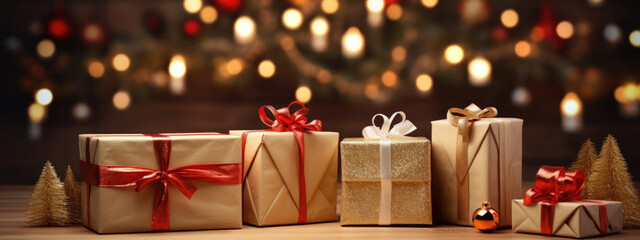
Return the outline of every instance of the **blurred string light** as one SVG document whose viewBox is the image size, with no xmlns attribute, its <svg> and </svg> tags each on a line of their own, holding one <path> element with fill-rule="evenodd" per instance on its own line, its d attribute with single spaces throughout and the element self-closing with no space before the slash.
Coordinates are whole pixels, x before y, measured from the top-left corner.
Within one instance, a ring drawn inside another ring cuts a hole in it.
<svg viewBox="0 0 640 240">
<path fill-rule="evenodd" d="M 468 67 L 469 80 L 471 85 L 479 87 L 485 86 L 489 84 L 491 79 L 491 64 L 486 58 L 482 57 L 476 57 L 469 62 Z"/>
<path fill-rule="evenodd" d="M 501 21 L 504 26 L 508 28 L 512 28 L 516 26 L 517 25 L 519 21 L 519 17 L 517 12 L 515 10 L 511 9 L 506 9 L 501 15 Z"/>
<path fill-rule="evenodd" d="M 183 2 L 183 6 L 186 12 L 191 13 L 191 14 L 196 13 L 201 9 L 202 5 L 202 0 L 184 0 Z"/>
<path fill-rule="evenodd" d="M 366 97 L 371 100 L 375 100 L 378 98 L 380 90 L 379 87 L 379 85 L 374 82 L 370 81 L 370 82 L 366 84 L 364 92 L 365 96 Z"/>
<path fill-rule="evenodd" d="M 169 82 L 169 89 L 172 94 L 177 95 L 182 95 L 185 91 L 185 77 L 187 69 L 185 60 L 182 55 L 174 55 L 171 60 L 168 69 L 171 78 Z"/>
<path fill-rule="evenodd" d="M 590 6 L 597 7 L 601 6 L 604 2 L 604 0 L 587 0 Z"/>
<path fill-rule="evenodd" d="M 463 60 L 464 56 L 464 52 L 462 48 L 458 45 L 454 44 L 453 45 L 449 45 L 445 50 L 445 57 L 446 61 L 452 64 L 457 64 L 461 62 Z"/>
<path fill-rule="evenodd" d="M 322 0 L 321 5 L 321 7 L 324 13 L 329 14 L 334 14 L 339 8 L 339 4 L 338 0 Z"/>
<path fill-rule="evenodd" d="M 432 89 L 433 85 L 433 81 L 430 75 L 426 74 L 420 74 L 416 79 L 415 81 L 416 87 L 421 93 L 426 93 L 430 91 Z"/>
<path fill-rule="evenodd" d="M 99 78 L 103 76 L 105 71 L 104 65 L 101 62 L 97 61 L 92 61 L 88 66 L 87 70 L 88 70 L 89 75 L 94 78 Z"/>
<path fill-rule="evenodd" d="M 400 19 L 403 15 L 403 10 L 400 4 L 395 3 L 390 5 L 389 5 L 386 10 L 386 14 L 387 18 L 393 21 L 396 21 Z"/>
<path fill-rule="evenodd" d="M 42 105 L 44 106 L 48 105 L 52 102 L 53 98 L 53 94 L 52 93 L 49 89 L 45 88 L 40 88 L 42 89 L 37 90 L 35 94 L 35 99 L 37 103 Z"/>
<path fill-rule="evenodd" d="M 298 87 L 295 93 L 295 96 L 297 100 L 303 103 L 306 103 L 310 101 L 312 96 L 312 94 L 311 90 L 308 86 L 304 86 L 304 85 Z"/>
<path fill-rule="evenodd" d="M 388 70 L 383 73 L 381 77 L 382 84 L 386 87 L 388 87 L 392 88 L 397 86 L 398 84 L 398 77 L 396 73 L 390 70 Z"/>
<path fill-rule="evenodd" d="M 52 56 L 55 52 L 55 45 L 51 40 L 47 39 L 42 39 L 37 45 L 37 54 L 43 58 L 48 58 Z"/>
<path fill-rule="evenodd" d="M 421 0 L 421 2 L 423 6 L 428 8 L 432 8 L 436 6 L 438 2 L 438 0 Z"/>
<path fill-rule="evenodd" d="M 295 30 L 299 28 L 302 25 L 303 19 L 302 13 L 298 10 L 294 8 L 290 8 L 286 10 L 285 10 L 283 14 L 282 15 L 282 22 L 285 27 L 290 30 Z"/>
<path fill-rule="evenodd" d="M 82 31 L 82 35 L 85 41 L 89 43 L 97 44 L 103 42 L 105 37 L 104 29 L 102 27 L 95 23 L 89 23 L 84 27 Z"/>
<path fill-rule="evenodd" d="M 202 22 L 206 24 L 210 24 L 215 22 L 217 20 L 218 14 L 217 10 L 212 6 L 206 6 L 202 8 L 199 15 Z"/>
<path fill-rule="evenodd" d="M 317 17 L 312 20 L 310 25 L 310 29 L 312 36 L 311 43 L 312 49 L 316 52 L 324 52 L 328 46 L 328 42 L 327 37 L 329 30 L 329 24 L 326 18 L 322 17 Z"/>
<path fill-rule="evenodd" d="M 79 121 L 83 121 L 87 120 L 90 116 L 91 114 L 91 110 L 88 104 L 84 102 L 77 102 L 72 109 L 72 114 L 75 119 Z"/>
<path fill-rule="evenodd" d="M 363 35 L 357 27 L 349 27 L 342 37 L 342 53 L 345 58 L 349 59 L 353 59 L 358 58 L 362 56 L 364 52 L 365 41 Z"/>
<path fill-rule="evenodd" d="M 120 90 L 113 95 L 112 101 L 115 108 L 119 110 L 126 110 L 130 105 L 131 100 L 130 96 L 128 92 L 124 90 Z"/>
<path fill-rule="evenodd" d="M 382 11 L 384 10 L 384 6 L 385 6 L 384 0 L 367 0 L 365 4 L 366 7 L 368 12 L 367 13 L 367 18 L 368 24 L 372 27 L 377 27 L 381 26 L 383 22 Z"/>
<path fill-rule="evenodd" d="M 613 43 L 617 43 L 621 40 L 622 36 L 622 31 L 619 26 L 613 23 L 608 23 L 604 28 L 603 33 L 604 37 L 608 42 Z"/>
<path fill-rule="evenodd" d="M 10 36 L 6 38 L 4 42 L 5 46 L 5 47 L 8 51 L 13 52 L 18 51 L 21 47 L 22 44 L 18 38 L 19 37 L 14 36 Z"/>
<path fill-rule="evenodd" d="M 525 107 L 529 105 L 531 101 L 532 98 L 530 92 L 524 87 L 518 87 L 512 92 L 511 97 L 511 99 L 514 105 L 518 106 L 519 107 Z"/>
<path fill-rule="evenodd" d="M 640 95 L 637 95 L 639 89 L 636 88 L 639 87 L 632 83 L 627 83 L 623 85 L 616 88 L 614 92 L 614 96 L 616 100 L 617 101 L 622 104 L 629 103 L 636 101 L 637 99 L 640 100 Z"/>
<path fill-rule="evenodd" d="M 161 88 L 167 86 L 167 85 L 169 81 L 169 77 L 167 73 L 159 70 L 159 71 L 154 72 L 151 76 L 151 83 L 156 87 Z"/>
<path fill-rule="evenodd" d="M 635 47 L 640 47 L 640 30 L 635 30 L 630 33 L 629 38 L 630 43 Z"/>
<path fill-rule="evenodd" d="M 316 79 L 322 84 L 327 84 L 331 82 L 333 77 L 331 73 L 327 70 L 325 69 L 321 69 L 323 70 L 318 71 L 316 75 Z"/>
<path fill-rule="evenodd" d="M 559 37 L 563 39 L 567 39 L 572 37 L 574 33 L 574 26 L 568 21 L 561 21 L 556 27 L 556 32 Z"/>
<path fill-rule="evenodd" d="M 234 75 L 236 75 L 243 71 L 244 66 L 244 62 L 239 58 L 232 58 L 226 65 L 226 70 L 229 74 Z"/>
<path fill-rule="evenodd" d="M 261 77 L 266 78 L 270 78 L 275 74 L 276 68 L 274 63 L 270 60 L 266 59 L 266 60 L 261 61 L 259 65 L 258 66 L 258 72 Z"/>
<path fill-rule="evenodd" d="M 40 123 L 45 119 L 47 112 L 47 111 L 46 107 L 38 103 L 32 103 L 28 108 L 28 115 L 31 122 L 36 123 Z"/>
<path fill-rule="evenodd" d="M 129 68 L 130 64 L 130 60 L 128 56 L 125 54 L 122 53 L 115 55 L 112 61 L 112 64 L 115 70 L 122 72 L 127 70 Z"/>
<path fill-rule="evenodd" d="M 250 17 L 246 16 L 240 16 L 236 21 L 234 25 L 234 36 L 236 41 L 241 44 L 246 44 L 252 42 L 255 37 L 255 30 L 256 32 L 255 22 Z"/>
<path fill-rule="evenodd" d="M 516 55 L 522 58 L 524 58 L 530 55 L 531 51 L 531 46 L 529 42 L 525 41 L 520 41 L 518 42 L 517 42 L 514 48 Z"/>
<path fill-rule="evenodd" d="M 575 132 L 581 129 L 582 125 L 582 103 L 577 94 L 573 92 L 568 92 L 565 96 L 562 101 L 560 106 L 562 115 L 562 124 L 564 131 L 569 132 Z"/>
<path fill-rule="evenodd" d="M 407 52 L 406 53 L 406 48 L 402 46 L 397 46 L 392 49 L 391 54 L 392 59 L 396 62 L 401 62 L 405 60 Z"/>
</svg>

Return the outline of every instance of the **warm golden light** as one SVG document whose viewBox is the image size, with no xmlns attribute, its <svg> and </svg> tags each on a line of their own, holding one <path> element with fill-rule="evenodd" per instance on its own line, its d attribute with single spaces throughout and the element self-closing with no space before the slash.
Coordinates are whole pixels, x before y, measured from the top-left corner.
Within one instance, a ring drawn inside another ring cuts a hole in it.
<svg viewBox="0 0 640 240">
<path fill-rule="evenodd" d="M 394 87 L 396 86 L 398 82 L 398 78 L 395 72 L 389 70 L 384 72 L 381 77 L 382 84 L 387 87 Z"/>
<path fill-rule="evenodd" d="M 130 60 L 128 56 L 124 54 L 121 53 L 114 56 L 112 63 L 115 70 L 120 71 L 125 71 L 129 68 L 130 62 Z"/>
<path fill-rule="evenodd" d="M 310 25 L 310 28 L 313 35 L 316 35 L 323 36 L 327 34 L 329 30 L 329 25 L 327 20 L 323 17 L 317 17 L 312 20 L 312 21 Z"/>
<path fill-rule="evenodd" d="M 325 12 L 327 14 L 334 14 L 339 8 L 339 4 L 338 0 L 323 0 L 321 3 L 321 7 L 324 13 Z"/>
<path fill-rule="evenodd" d="M 529 56 L 531 52 L 531 45 L 526 41 L 519 41 L 515 46 L 514 50 L 517 56 L 521 57 L 522 58 Z"/>
<path fill-rule="evenodd" d="M 51 103 L 53 99 L 53 95 L 51 91 L 50 90 L 46 88 L 42 88 L 42 89 L 37 90 L 35 94 L 35 99 L 37 103 L 45 106 L 50 104 Z"/>
<path fill-rule="evenodd" d="M 185 76 L 186 72 L 186 65 L 184 57 L 180 55 L 174 55 L 171 60 L 169 66 L 168 70 L 171 77 L 176 78 L 181 78 Z"/>
<path fill-rule="evenodd" d="M 88 66 L 88 72 L 91 77 L 95 78 L 99 78 L 103 76 L 105 71 L 104 65 L 101 62 L 97 61 L 92 61 Z"/>
<path fill-rule="evenodd" d="M 614 95 L 616 100 L 620 103 L 629 103 L 635 101 L 639 96 L 636 95 L 638 90 L 636 85 L 632 83 L 627 83 L 627 84 L 620 86 L 619 87 L 615 89 Z"/>
<path fill-rule="evenodd" d="M 42 105 L 38 103 L 32 103 L 28 108 L 28 115 L 31 122 L 38 123 L 42 122 L 46 116 L 46 111 L 47 113 L 45 106 Z"/>
<path fill-rule="evenodd" d="M 244 67 L 244 63 L 241 59 L 237 58 L 235 58 L 231 60 L 226 64 L 226 69 L 228 73 L 232 75 L 236 75 L 240 73 L 242 71 Z"/>
<path fill-rule="evenodd" d="M 445 58 L 449 63 L 453 64 L 457 64 L 461 62 L 463 60 L 464 56 L 464 52 L 462 48 L 458 45 L 453 44 L 447 47 L 445 51 Z"/>
<path fill-rule="evenodd" d="M 575 116 L 581 113 L 582 104 L 580 99 L 578 97 L 574 92 L 570 92 L 566 94 L 561 103 L 561 109 L 563 114 L 567 116 Z"/>
<path fill-rule="evenodd" d="M 402 46 L 397 46 L 393 48 L 391 54 L 392 59 L 397 62 L 401 62 L 405 60 L 406 56 L 406 48 L 405 48 Z"/>
<path fill-rule="evenodd" d="M 432 89 L 433 85 L 433 81 L 431 77 L 427 74 L 421 74 L 416 78 L 415 85 L 416 83 L 416 88 L 421 92 L 425 93 L 430 91 Z"/>
<path fill-rule="evenodd" d="M 250 43 L 255 37 L 255 25 L 254 20 L 247 16 L 240 16 L 236 21 L 234 25 L 234 35 L 235 39 L 238 43 L 243 44 Z"/>
<path fill-rule="evenodd" d="M 100 40 L 102 33 L 102 31 L 98 25 L 94 24 L 91 24 L 87 25 L 83 32 L 83 37 L 89 41 L 94 42 Z"/>
<path fill-rule="evenodd" d="M 299 101 L 303 103 L 305 103 L 309 102 L 312 96 L 312 93 L 309 87 L 305 86 L 302 86 L 298 87 L 295 93 L 296 99 Z"/>
<path fill-rule="evenodd" d="M 114 107 L 119 110 L 124 110 L 128 108 L 130 104 L 131 101 L 130 96 L 128 92 L 123 90 L 120 90 L 114 94 L 112 100 Z"/>
<path fill-rule="evenodd" d="M 482 57 L 476 57 L 469 62 L 468 69 L 469 78 L 471 85 L 476 86 L 485 86 L 490 83 L 491 75 L 491 66 L 490 62 L 486 59 Z"/>
<path fill-rule="evenodd" d="M 366 8 L 367 8 L 369 12 L 379 13 L 380 11 L 381 13 L 384 8 L 384 0 L 367 0 L 366 4 Z"/>
<path fill-rule="evenodd" d="M 51 40 L 47 39 L 44 39 L 40 41 L 37 46 L 37 54 L 43 58 L 48 58 L 52 56 L 55 52 L 55 45 Z"/>
<path fill-rule="evenodd" d="M 508 28 L 512 28 L 516 26 L 517 25 L 519 21 L 519 17 L 517 12 L 515 10 L 511 9 L 506 9 L 501 15 L 501 21 L 504 26 Z"/>
<path fill-rule="evenodd" d="M 436 6 L 438 2 L 438 0 L 421 0 L 422 5 L 428 8 L 432 8 Z"/>
<path fill-rule="evenodd" d="M 629 40 L 631 44 L 635 47 L 640 47 L 640 30 L 633 30 L 629 36 Z"/>
<path fill-rule="evenodd" d="M 377 99 L 379 95 L 379 85 L 372 82 L 371 82 L 367 84 L 366 83 L 364 94 L 365 92 L 365 95 L 368 99 L 373 100 Z"/>
<path fill-rule="evenodd" d="M 352 59 L 362 56 L 364 51 L 365 41 L 363 36 L 359 29 L 355 27 L 350 27 L 344 34 L 342 37 L 342 53 L 345 58 Z"/>
<path fill-rule="evenodd" d="M 332 81 L 333 76 L 332 75 L 328 70 L 323 69 L 319 71 L 318 72 L 316 75 L 317 80 L 322 84 L 326 84 Z"/>
<path fill-rule="evenodd" d="M 403 15 L 403 11 L 402 7 L 398 4 L 392 4 L 387 7 L 386 14 L 387 18 L 388 18 L 393 21 L 395 21 L 399 20 L 402 16 Z"/>
<path fill-rule="evenodd" d="M 218 13 L 216 9 L 212 6 L 206 6 L 200 10 L 200 18 L 202 22 L 206 24 L 210 24 L 216 21 L 218 16 Z"/>
<path fill-rule="evenodd" d="M 258 72 L 261 77 L 266 78 L 270 78 L 275 74 L 276 68 L 274 63 L 270 60 L 263 60 L 258 66 Z"/>
<path fill-rule="evenodd" d="M 290 30 L 294 30 L 299 28 L 303 22 L 303 18 L 302 13 L 298 10 L 294 8 L 290 8 L 286 10 L 285 10 L 282 16 L 282 22 L 285 27 Z"/>
<path fill-rule="evenodd" d="M 570 22 L 566 21 L 562 21 L 557 25 L 556 30 L 557 35 L 561 38 L 566 39 L 570 38 L 574 33 L 574 28 L 572 24 Z"/>
<path fill-rule="evenodd" d="M 184 10 L 191 14 L 196 13 L 199 11 L 202 6 L 202 0 L 184 0 L 183 3 Z"/>
</svg>

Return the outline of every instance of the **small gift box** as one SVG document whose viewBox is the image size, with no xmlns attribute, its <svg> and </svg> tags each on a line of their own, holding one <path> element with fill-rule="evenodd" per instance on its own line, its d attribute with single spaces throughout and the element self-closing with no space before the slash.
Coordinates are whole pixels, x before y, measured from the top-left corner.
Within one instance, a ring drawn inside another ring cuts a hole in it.
<svg viewBox="0 0 640 240">
<path fill-rule="evenodd" d="M 542 166 L 537 174 L 536 187 L 528 190 L 525 194 L 524 199 L 513 200 L 512 213 L 512 221 L 513 231 L 518 232 L 532 233 L 577 238 L 590 237 L 620 232 L 622 228 L 622 202 L 595 200 L 583 200 L 579 193 L 583 189 L 585 175 L 581 170 L 573 171 L 567 171 L 562 167 Z"/>
<path fill-rule="evenodd" d="M 210 133 L 194 133 L 192 134 L 105 134 L 101 135 L 83 134 L 79 136 L 80 158 L 80 167 L 82 179 L 82 221 L 85 226 L 99 233 L 113 233 L 159 231 L 234 228 L 242 228 L 241 188 L 242 174 L 240 137 Z"/>
<path fill-rule="evenodd" d="M 403 112 L 396 112 L 389 118 L 381 114 L 373 116 L 373 126 L 369 126 L 363 129 L 363 138 L 346 138 L 341 142 L 342 180 L 341 225 L 377 225 L 408 224 L 425 225 L 432 224 L 430 168 L 430 141 L 423 137 L 408 137 L 404 136 L 417 129 L 412 123 L 407 120 Z M 402 116 L 402 121 L 390 129 L 390 124 L 397 115 Z M 377 117 L 383 118 L 383 124 L 380 128 L 374 124 Z"/>
<path fill-rule="evenodd" d="M 522 144 L 522 132 L 523 120 L 514 118 L 497 118 L 497 109 L 490 107 L 482 109 L 471 103 L 466 109 L 450 108 L 447 114 L 447 119 L 432 121 L 432 132 L 433 150 L 432 157 L 434 222 L 472 226 L 472 216 L 474 211 L 481 202 L 489 201 L 499 214 L 500 223 L 498 227 L 505 227 L 511 225 L 511 200 L 519 197 L 522 192 L 521 188 Z"/>
<path fill-rule="evenodd" d="M 233 135 L 242 135 L 244 160 L 243 219 L 245 223 L 258 226 L 282 225 L 291 224 L 336 221 L 337 181 L 337 159 L 339 134 L 335 132 L 321 132 L 322 126 L 320 120 L 314 120 L 308 123 L 305 116 L 309 109 L 299 102 L 295 101 L 285 108 L 276 109 L 271 106 L 264 106 L 260 108 L 259 114 L 262 121 L 272 129 L 252 131 L 229 131 Z M 302 108 L 291 114 L 289 108 L 298 103 Z M 268 119 L 264 109 L 271 111 L 276 120 Z"/>
</svg>

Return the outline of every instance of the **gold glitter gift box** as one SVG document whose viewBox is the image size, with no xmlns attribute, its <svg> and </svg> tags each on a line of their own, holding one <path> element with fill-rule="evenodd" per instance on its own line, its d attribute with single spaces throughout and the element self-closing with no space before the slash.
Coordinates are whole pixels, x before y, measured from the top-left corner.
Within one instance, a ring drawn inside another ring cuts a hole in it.
<svg viewBox="0 0 640 240">
<path fill-rule="evenodd" d="M 422 137 L 404 137 L 390 139 L 391 172 L 391 203 L 389 225 L 427 225 L 432 224 L 430 170 L 430 151 L 431 145 L 429 139 Z M 342 186 L 341 225 L 380 225 L 380 206 L 382 190 L 380 153 L 380 139 L 346 138 L 341 142 Z"/>
</svg>

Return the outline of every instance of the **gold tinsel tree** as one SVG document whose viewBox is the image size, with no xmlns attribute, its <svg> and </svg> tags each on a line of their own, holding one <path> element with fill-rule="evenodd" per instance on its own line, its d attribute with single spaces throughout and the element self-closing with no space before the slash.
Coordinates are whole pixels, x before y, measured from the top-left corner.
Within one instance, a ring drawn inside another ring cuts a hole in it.
<svg viewBox="0 0 640 240">
<path fill-rule="evenodd" d="M 69 215 L 69 223 L 81 223 L 81 209 L 80 204 L 81 206 L 80 192 L 79 188 L 78 183 L 75 178 L 70 166 L 69 165 L 65 174 L 64 183 L 64 187 L 65 193 L 67 197 L 67 207 Z"/>
<path fill-rule="evenodd" d="M 591 139 L 587 139 L 583 144 L 579 151 L 576 161 L 570 166 L 570 170 L 575 170 L 579 169 L 584 171 L 586 176 L 589 176 L 593 164 L 598 157 L 597 152 Z M 587 178 L 585 184 L 585 190 L 581 192 L 582 196 L 587 199 L 591 198 L 590 193 L 586 188 L 589 184 L 589 178 Z"/>
<path fill-rule="evenodd" d="M 621 201 L 623 204 L 623 222 L 624 228 L 635 228 L 640 227 L 640 204 L 637 191 L 634 186 L 627 168 L 627 164 L 620 150 L 616 139 L 608 135 L 603 144 L 598 159 L 593 164 L 590 175 L 588 176 L 589 184 L 587 187 L 591 198 L 601 200 L 610 200 Z"/>
<path fill-rule="evenodd" d="M 56 173 L 54 168 L 48 160 L 43 169 L 39 179 L 35 186 L 26 214 L 27 220 L 27 224 L 30 226 L 65 226 L 68 222 L 68 211 L 66 207 L 67 198 L 65 194 L 63 185 Z"/>
</svg>

